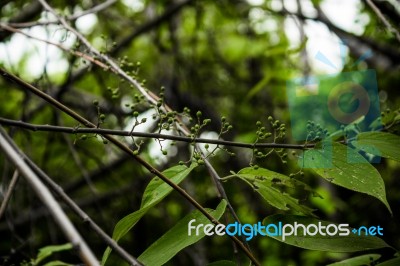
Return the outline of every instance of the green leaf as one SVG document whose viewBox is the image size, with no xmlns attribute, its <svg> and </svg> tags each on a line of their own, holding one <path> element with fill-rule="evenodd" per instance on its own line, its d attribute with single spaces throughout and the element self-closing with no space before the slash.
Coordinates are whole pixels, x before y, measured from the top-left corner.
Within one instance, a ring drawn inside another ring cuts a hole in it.
<svg viewBox="0 0 400 266">
<path fill-rule="evenodd" d="M 52 255 L 53 253 L 62 251 L 69 250 L 73 248 L 73 245 L 70 243 L 65 243 L 67 244 L 59 245 L 53 245 L 44 247 L 40 249 L 36 259 L 35 259 L 33 263 L 34 265 L 38 265 L 41 261 Z"/>
<path fill-rule="evenodd" d="M 224 260 L 219 260 L 221 261 L 217 261 L 207 264 L 207 266 L 236 266 L 237 264 L 232 261 Z"/>
<path fill-rule="evenodd" d="M 377 266 L 396 266 L 400 265 L 400 258 L 393 258 L 395 259 L 391 259 L 387 261 L 385 261 L 376 265 Z"/>
<path fill-rule="evenodd" d="M 173 188 L 163 181 L 158 177 L 154 177 L 147 186 L 143 195 L 140 209 L 126 216 L 119 221 L 116 225 L 113 232 L 113 239 L 118 242 L 121 238 L 129 232 L 133 227 L 147 212 L 151 208 L 157 204 L 169 194 L 173 191 Z M 172 181 L 176 184 L 181 183 L 198 164 L 191 164 L 191 166 L 187 167 L 183 165 L 178 165 L 170 168 L 164 171 L 163 174 Z M 105 264 L 112 250 L 109 246 L 105 251 L 102 258 L 102 265 L 106 265 Z"/>
<path fill-rule="evenodd" d="M 172 192 L 173 188 L 166 183 L 158 177 L 154 177 L 147 186 L 143 195 L 141 205 L 141 209 L 149 206 L 153 206 L 158 203 L 170 193 Z M 189 168 L 183 165 L 178 165 L 170 168 L 164 171 L 163 174 L 176 184 L 180 184 L 198 164 L 193 163 Z"/>
<path fill-rule="evenodd" d="M 264 168 L 257 168 L 249 167 L 241 170 L 235 175 L 251 186 L 270 204 L 275 207 L 282 210 L 288 210 L 290 209 L 296 212 L 311 215 L 313 210 L 306 206 L 299 204 L 299 200 L 287 193 L 288 190 L 294 190 L 301 189 L 309 191 L 313 190 L 307 185 L 297 180 L 279 173 L 274 172 Z"/>
<path fill-rule="evenodd" d="M 386 199 L 385 186 L 379 172 L 362 156 L 355 150 L 338 143 L 329 143 L 325 142 L 322 149 L 314 149 L 304 152 L 303 156 L 300 160 L 301 165 L 309 168 L 316 173 L 332 183 L 349 189 L 355 191 L 364 193 L 375 197 L 385 204 L 390 213 L 392 213 L 391 209 Z"/>
<path fill-rule="evenodd" d="M 390 133 L 382 132 L 364 132 L 357 135 L 357 140 L 352 142 L 353 145 L 359 149 L 371 154 L 395 160 L 400 162 L 400 136 L 395 135 Z"/>
<path fill-rule="evenodd" d="M 317 234 L 313 236 L 304 234 L 301 228 L 297 231 L 297 235 L 286 236 L 284 242 L 281 236 L 269 236 L 284 243 L 306 249 L 323 251 L 342 252 L 352 252 L 376 249 L 391 247 L 381 239 L 375 236 L 356 235 L 351 232 L 351 228 L 347 227 L 349 230 L 349 234 L 341 236 L 337 234 L 333 236 Z M 320 221 L 322 227 L 333 223 L 328 222 L 309 217 L 293 215 L 284 215 L 278 214 L 264 218 L 263 225 L 272 224 L 278 225 L 280 221 L 282 225 L 289 224 L 294 225 L 296 221 L 298 224 L 302 224 L 306 226 L 313 224 L 318 226 Z"/>
<path fill-rule="evenodd" d="M 138 260 L 145 265 L 151 265 L 153 266 L 162 265 L 168 261 L 184 248 L 197 242 L 205 236 L 204 230 L 199 230 L 199 235 L 188 235 L 188 222 L 195 218 L 196 222 L 192 225 L 203 224 L 212 224 L 199 210 L 195 210 L 186 216 L 181 220 L 172 228 L 157 240 L 138 257 Z M 207 209 L 207 210 L 217 221 L 221 217 L 225 210 L 227 204 L 225 200 L 222 200 L 215 210 Z"/>
<path fill-rule="evenodd" d="M 327 265 L 328 266 L 356 266 L 371 265 L 371 263 L 377 260 L 382 256 L 378 254 L 365 254 L 367 255 L 363 255 L 351 258 L 338 262 Z"/>
<path fill-rule="evenodd" d="M 45 264 L 42 266 L 74 266 L 74 264 L 71 264 L 60 261 L 56 260 L 58 261 L 52 261 Z"/>
</svg>

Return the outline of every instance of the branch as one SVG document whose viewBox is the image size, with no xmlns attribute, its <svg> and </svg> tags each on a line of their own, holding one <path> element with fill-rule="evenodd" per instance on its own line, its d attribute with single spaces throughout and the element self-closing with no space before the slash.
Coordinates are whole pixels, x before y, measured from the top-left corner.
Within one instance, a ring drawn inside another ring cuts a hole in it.
<svg viewBox="0 0 400 266">
<path fill-rule="evenodd" d="M 0 147 L 9 159 L 16 167 L 23 177 L 24 176 L 37 194 L 37 195 L 47 207 L 55 220 L 71 243 L 78 248 L 79 255 L 85 264 L 90 265 L 100 265 L 98 261 L 90 249 L 80 235 L 55 199 L 47 188 L 38 177 L 20 156 L 13 146 L 11 141 L 5 137 L 7 135 L 3 128 L 0 127 Z"/>
<path fill-rule="evenodd" d="M 56 43 L 43 39 L 34 36 L 24 32 L 23 31 L 10 26 L 8 24 L 0 23 L 0 28 L 2 28 L 8 31 L 16 33 L 19 33 L 29 38 L 51 45 L 55 46 L 60 49 L 64 51 L 72 54 L 78 57 L 84 58 L 85 59 L 93 63 L 106 70 L 110 67 L 100 61 L 84 53 L 70 49 L 60 44 Z"/>
<path fill-rule="evenodd" d="M 11 138 L 6 134 L 5 137 L 19 154 L 21 160 L 23 160 L 52 190 L 56 194 L 60 197 L 73 212 L 92 228 L 94 232 L 100 236 L 106 244 L 113 248 L 120 256 L 132 265 L 141 265 L 141 263 L 139 262 L 129 254 L 122 248 L 109 236 L 78 206 L 63 190 L 59 185 L 54 182 L 52 178 L 51 178 L 40 168 L 24 153 L 13 143 Z M 0 134 L 3 130 L 0 126 Z"/>
<path fill-rule="evenodd" d="M 39 2 L 35 1 L 34 1 L 25 8 L 24 8 L 14 17 L 9 20 L 9 23 L 17 23 L 32 19 L 38 15 L 39 15 L 42 9 L 42 7 Z M 10 35 L 9 33 L 5 32 L 0 32 L 0 42 L 4 41 L 4 39 Z M 4 2 L 6 1 L 2 1 L 0 2 Z"/>
<path fill-rule="evenodd" d="M 101 135 L 120 149 L 125 152 L 143 166 L 151 173 L 157 176 L 180 194 L 214 224 L 216 225 L 222 224 L 210 214 L 193 198 L 182 188 L 174 183 L 162 173 L 139 156 L 133 154 L 132 150 L 122 142 L 107 134 Z M 20 79 L 14 75 L 0 68 L 0 75 L 6 80 L 18 85 L 22 89 L 30 91 L 77 121 L 87 127 L 96 128 L 97 126 L 84 118 L 50 96 L 33 86 Z M 233 236 L 229 236 L 249 258 L 255 265 L 260 265 L 260 264 L 250 251 L 249 251 L 239 239 Z"/>
<path fill-rule="evenodd" d="M 314 5 L 317 11 L 317 17 L 308 17 L 302 14 L 285 11 L 275 11 L 270 9 L 266 9 L 269 11 L 283 16 L 288 15 L 297 17 L 302 20 L 311 20 L 323 23 L 334 33 L 340 38 L 353 40 L 352 43 L 347 43 L 350 49 L 351 53 L 357 56 L 361 55 L 360 51 L 360 47 L 364 45 L 382 54 L 384 59 L 390 61 L 389 65 L 390 64 L 396 66 L 400 59 L 400 53 L 392 46 L 379 43 L 372 39 L 364 36 L 359 36 L 352 33 L 346 31 L 340 28 L 333 24 L 318 6 Z M 379 63 L 374 62 L 375 65 L 379 65 Z"/>
<path fill-rule="evenodd" d="M 95 6 L 82 12 L 69 16 L 68 15 L 65 20 L 72 21 L 76 20 L 81 17 L 89 14 L 96 13 L 105 9 L 113 4 L 117 2 L 117 0 L 109 0 L 105 2 Z M 59 23 L 58 22 L 58 20 L 50 20 L 46 21 L 41 21 L 23 22 L 19 22 L 21 23 L 10 21 L 9 25 L 16 28 L 24 28 L 42 25 L 46 25 Z M 38 1 L 34 3 L 38 4 L 40 8 L 41 6 Z"/>
<path fill-rule="evenodd" d="M 194 1 L 192 0 L 184 0 L 170 6 L 163 14 L 142 24 L 134 31 L 129 35 L 122 40 L 114 47 L 113 48 L 110 53 L 114 54 L 122 48 L 128 45 L 134 39 L 138 36 L 152 29 L 153 28 L 158 26 L 173 16 L 178 12 L 185 6 Z"/>
<path fill-rule="evenodd" d="M 297 149 L 302 150 L 315 147 L 315 144 L 295 144 L 273 143 L 248 143 L 229 141 L 218 139 L 193 138 L 182 136 L 170 135 L 155 133 L 128 131 L 108 129 L 94 128 L 66 127 L 62 126 L 44 125 L 31 124 L 26 122 L 8 119 L 0 117 L 0 124 L 4 125 L 17 127 L 27 129 L 33 131 L 56 132 L 75 134 L 95 134 L 102 135 L 106 134 L 116 136 L 127 136 L 157 139 L 165 139 L 190 143 L 204 143 L 220 145 L 253 149 L 254 148 L 274 148 Z"/>
<path fill-rule="evenodd" d="M 11 197 L 13 191 L 18 181 L 19 175 L 18 170 L 15 170 L 11 180 L 8 188 L 1 204 L 0 211 L 0 219 L 1 219 L 6 209 L 8 203 Z"/>
<path fill-rule="evenodd" d="M 370 0 L 366 0 L 367 3 L 370 7 L 375 13 L 379 18 L 385 25 L 391 33 L 395 35 L 396 39 L 400 42 L 400 34 L 390 23 L 385 17 L 377 6 Z"/>
</svg>

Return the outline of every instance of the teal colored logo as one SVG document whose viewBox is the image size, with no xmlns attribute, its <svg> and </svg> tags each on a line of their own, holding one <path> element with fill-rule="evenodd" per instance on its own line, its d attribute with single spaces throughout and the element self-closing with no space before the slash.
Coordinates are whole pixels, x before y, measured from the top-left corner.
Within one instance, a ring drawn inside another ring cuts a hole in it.
<svg viewBox="0 0 400 266">
<path fill-rule="evenodd" d="M 376 70 L 368 69 L 369 70 L 345 72 L 329 75 L 309 76 L 297 78 L 287 81 L 287 97 L 291 123 L 291 130 L 292 136 L 296 141 L 307 142 L 315 142 L 322 141 L 327 153 L 332 153 L 331 141 L 332 136 L 338 137 L 343 136 L 347 139 L 351 139 L 361 132 L 380 130 L 382 126 L 380 119 L 380 109 Z M 328 162 L 309 165 L 300 165 L 305 168 L 328 168 L 332 165 Z M 318 52 L 316 56 L 317 60 L 321 61 L 330 66 L 336 68 L 322 53 Z M 372 53 L 365 53 L 355 64 L 355 65 L 369 57 Z M 348 162 L 359 163 L 353 160 L 351 156 L 347 156 Z M 380 158 L 376 158 L 371 162 L 379 162 Z M 341 44 L 341 51 L 343 51 L 343 44 Z M 326 158 L 333 158 L 331 154 Z"/>
</svg>

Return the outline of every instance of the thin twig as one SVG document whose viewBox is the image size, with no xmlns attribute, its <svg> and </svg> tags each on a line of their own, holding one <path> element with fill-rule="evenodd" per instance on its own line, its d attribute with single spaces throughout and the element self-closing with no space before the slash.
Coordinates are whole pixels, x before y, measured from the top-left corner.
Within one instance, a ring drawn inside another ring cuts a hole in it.
<svg viewBox="0 0 400 266">
<path fill-rule="evenodd" d="M 189 137 L 154 133 L 129 131 L 97 128 L 90 128 L 70 127 L 47 125 L 41 125 L 33 124 L 21 121 L 13 120 L 0 117 L 0 124 L 4 125 L 17 127 L 27 129 L 33 131 L 55 132 L 59 132 L 73 134 L 97 134 L 101 135 L 105 134 L 117 136 L 129 136 L 146 138 L 157 139 L 165 139 L 190 143 L 204 143 L 221 145 L 235 147 L 247 148 L 251 149 L 256 148 L 274 148 L 297 149 L 302 150 L 315 147 L 315 144 L 295 144 L 273 143 L 248 143 L 229 141 L 218 139 L 194 138 Z"/>
<path fill-rule="evenodd" d="M 31 39 L 46 43 L 47 44 L 52 45 L 64 51 L 72 54 L 78 57 L 84 58 L 85 59 L 93 63 L 106 70 L 110 67 L 100 61 L 82 52 L 71 49 L 68 48 L 60 44 L 56 43 L 40 38 L 34 36 L 24 32 L 24 31 L 14 28 L 8 25 L 9 24 L 0 23 L 0 28 L 2 28 L 8 31 L 16 33 L 19 33 Z"/>
<path fill-rule="evenodd" d="M 375 13 L 379 18 L 385 25 L 389 31 L 395 35 L 396 39 L 400 42 L 400 34 L 398 30 L 394 28 L 391 24 L 385 17 L 377 6 L 370 0 L 366 0 L 367 3 L 370 7 Z"/>
<path fill-rule="evenodd" d="M 21 174 L 21 175 L 25 177 L 37 195 L 47 207 L 55 220 L 74 247 L 76 247 L 83 262 L 88 265 L 100 265 L 99 262 L 71 222 L 58 203 L 54 198 L 47 187 L 42 182 L 38 177 L 26 163 L 26 162 L 22 160 L 18 153 L 10 143 L 10 140 L 5 138 L 6 133 L 4 129 L 0 126 L 0 147 L 9 159 L 16 167 Z"/>
<path fill-rule="evenodd" d="M 6 192 L 0 208 L 0 221 L 6 209 L 8 203 L 10 199 L 18 180 L 19 175 L 18 170 L 15 170 L 11 180 L 8 188 Z"/>
</svg>

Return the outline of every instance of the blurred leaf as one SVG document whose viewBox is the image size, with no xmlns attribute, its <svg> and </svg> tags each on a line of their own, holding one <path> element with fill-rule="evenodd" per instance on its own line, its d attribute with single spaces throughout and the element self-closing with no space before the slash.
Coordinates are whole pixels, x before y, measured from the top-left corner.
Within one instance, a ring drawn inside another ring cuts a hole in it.
<svg viewBox="0 0 400 266">
<path fill-rule="evenodd" d="M 314 149 L 306 151 L 300 159 L 300 165 L 308 168 L 332 183 L 349 189 L 355 191 L 365 193 L 377 198 L 385 204 L 390 213 L 392 212 L 386 199 L 385 186 L 380 174 L 366 159 L 353 149 L 341 144 L 333 142 L 324 142 L 321 149 Z"/>
<path fill-rule="evenodd" d="M 384 132 L 363 132 L 357 135 L 357 140 L 352 142 L 353 145 L 359 149 L 371 154 L 395 160 L 400 162 L 400 136 Z"/>
<path fill-rule="evenodd" d="M 270 81 L 272 77 L 271 74 L 267 73 L 266 73 L 264 77 L 254 86 L 252 87 L 246 96 L 245 101 L 247 101 L 253 97 L 254 96 L 267 85 Z"/>
<path fill-rule="evenodd" d="M 62 251 L 69 250 L 73 248 L 73 246 L 71 243 L 67 243 L 62 245 L 57 245 L 47 246 L 40 249 L 36 259 L 35 259 L 33 263 L 34 265 L 38 265 L 41 261 L 52 255 L 53 253 Z"/>
<path fill-rule="evenodd" d="M 297 212 L 305 214 L 312 215 L 312 209 L 303 205 L 299 204 L 299 200 L 294 198 L 283 190 L 292 189 L 296 190 L 301 189 L 309 191 L 313 190 L 307 185 L 297 180 L 279 173 L 274 172 L 264 168 L 259 168 L 249 167 L 241 170 L 235 175 L 251 186 L 270 204 L 275 207 L 282 210 L 287 210 L 291 209 Z"/>
<path fill-rule="evenodd" d="M 43 265 L 44 266 L 74 266 L 74 264 L 71 264 L 60 261 L 53 261 L 49 262 Z"/>
<path fill-rule="evenodd" d="M 351 258 L 338 262 L 327 265 L 328 266 L 356 266 L 371 265 L 371 263 L 377 260 L 382 256 L 378 254 L 365 254 L 367 255 L 363 255 Z"/>
<path fill-rule="evenodd" d="M 157 204 L 169 194 L 174 190 L 167 184 L 158 177 L 154 177 L 149 183 L 145 190 L 142 198 L 141 209 L 138 210 L 126 216 L 119 221 L 116 225 L 113 232 L 113 239 L 118 242 L 118 240 L 128 233 L 139 220 L 146 214 L 149 209 Z M 184 180 L 189 174 L 198 164 L 192 164 L 189 168 L 183 165 L 174 166 L 164 171 L 163 174 L 176 184 L 178 184 Z M 105 251 L 103 255 L 102 262 L 104 266 L 112 250 L 109 246 Z"/>
<path fill-rule="evenodd" d="M 199 210 L 195 210 L 186 216 L 181 220 L 172 228 L 157 240 L 138 257 L 138 260 L 145 265 L 151 265 L 153 266 L 162 265 L 168 261 L 184 248 L 197 242 L 205 236 L 204 230 L 200 230 L 199 235 L 188 235 L 188 223 L 193 219 L 197 220 L 194 224 L 212 224 Z M 225 200 L 222 200 L 215 210 L 207 209 L 207 210 L 217 221 L 221 217 L 225 210 L 227 204 Z"/>
<path fill-rule="evenodd" d="M 297 235 L 286 236 L 284 241 L 282 240 L 282 236 L 271 236 L 271 237 L 284 243 L 306 249 L 315 250 L 337 252 L 352 252 L 390 247 L 385 241 L 375 236 L 355 235 L 350 232 L 351 228 L 348 227 L 350 234 L 342 236 L 338 235 L 332 236 L 327 235 L 325 236 L 318 234 L 313 236 L 309 235 L 304 236 L 301 229 Z M 316 219 L 309 217 L 293 215 L 285 215 L 277 214 L 266 217 L 263 221 L 263 225 L 270 224 L 274 224 L 278 225 L 281 221 L 282 225 L 289 224 L 293 225 L 296 221 L 298 224 L 302 224 L 306 226 L 312 224 L 316 225 L 320 222 L 323 227 L 333 223 Z"/>
<path fill-rule="evenodd" d="M 396 266 L 400 265 L 400 258 L 393 258 L 395 259 L 391 259 L 378 264 L 375 266 Z"/>
</svg>

